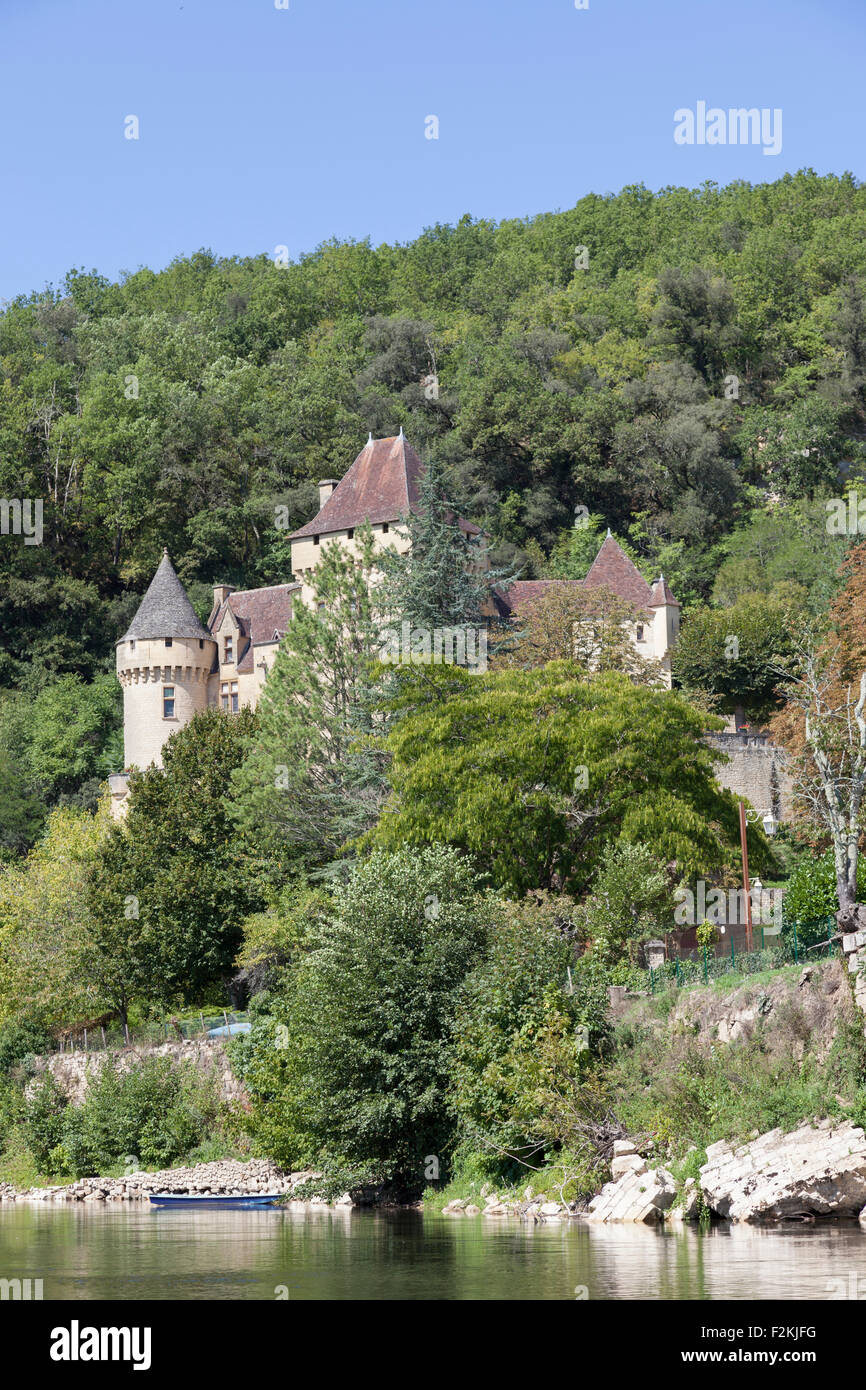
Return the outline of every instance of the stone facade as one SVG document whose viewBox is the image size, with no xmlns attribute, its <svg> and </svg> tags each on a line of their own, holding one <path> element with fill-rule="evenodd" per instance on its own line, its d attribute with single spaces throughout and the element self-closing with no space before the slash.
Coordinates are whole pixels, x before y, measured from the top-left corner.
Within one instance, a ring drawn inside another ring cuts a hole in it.
<svg viewBox="0 0 866 1390">
<path fill-rule="evenodd" d="M 789 819 L 792 813 L 793 799 L 793 785 L 785 769 L 782 752 L 766 735 L 723 732 L 706 735 L 706 740 L 711 746 L 726 754 L 729 762 L 717 766 L 715 775 L 719 785 L 746 800 L 755 808 L 762 811 L 770 810 L 777 820 Z"/>
<path fill-rule="evenodd" d="M 86 1053 L 53 1053 L 39 1060 L 37 1075 L 49 1071 L 60 1089 L 74 1106 L 83 1103 L 90 1080 L 99 1074 L 107 1057 L 114 1058 L 120 1071 L 129 1071 L 138 1066 L 146 1056 L 169 1057 L 173 1063 L 190 1062 L 206 1075 L 213 1075 L 220 1100 L 244 1102 L 246 1098 L 245 1090 L 233 1073 L 223 1042 L 218 1039 L 168 1042 L 149 1049 L 128 1048 L 123 1050 Z"/>
</svg>

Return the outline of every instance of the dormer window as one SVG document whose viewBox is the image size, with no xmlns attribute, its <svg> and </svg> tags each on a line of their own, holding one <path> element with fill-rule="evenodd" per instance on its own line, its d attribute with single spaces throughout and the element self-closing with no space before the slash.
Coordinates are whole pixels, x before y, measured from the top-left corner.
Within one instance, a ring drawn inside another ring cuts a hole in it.
<svg viewBox="0 0 866 1390">
<path fill-rule="evenodd" d="M 233 636 L 226 636 L 224 639 L 224 663 L 232 663 L 234 659 L 233 652 Z"/>
</svg>

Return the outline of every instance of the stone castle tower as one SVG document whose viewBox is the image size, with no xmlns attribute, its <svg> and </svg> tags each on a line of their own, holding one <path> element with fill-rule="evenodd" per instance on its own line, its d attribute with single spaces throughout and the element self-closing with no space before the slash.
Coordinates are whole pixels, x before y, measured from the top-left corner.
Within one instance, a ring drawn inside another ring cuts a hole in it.
<svg viewBox="0 0 866 1390">
<path fill-rule="evenodd" d="M 217 653 L 217 643 L 198 618 L 165 550 L 159 567 L 125 635 L 116 643 L 116 671 L 124 692 L 124 748 L 126 768 L 161 766 L 161 750 L 169 735 L 208 705 L 208 683 Z"/>
<path fill-rule="evenodd" d="M 339 482 L 328 478 L 319 483 L 319 511 L 311 521 L 291 534 L 292 582 L 240 592 L 225 584 L 214 585 L 212 610 L 205 626 L 200 622 L 166 552 L 129 627 L 116 646 L 116 669 L 124 694 L 124 771 L 109 778 L 114 815 L 124 815 L 131 768 L 162 767 L 162 750 L 169 737 L 202 710 L 216 706 L 232 714 L 244 706 L 256 707 L 280 642 L 291 621 L 294 602 L 315 602 L 314 572 L 328 546 L 337 545 L 348 554 L 357 555 L 356 529 L 369 524 L 377 548 L 405 552 L 411 543 L 401 521 L 418 507 L 423 463 L 402 434 L 368 442 Z M 651 588 L 609 532 L 585 580 L 563 582 L 610 589 L 635 607 L 631 636 L 638 651 L 660 661 L 670 684 L 670 652 L 679 631 L 679 605 L 662 578 Z M 521 609 L 558 581 L 516 581 L 505 594 L 494 590 L 493 603 L 502 616 L 519 618 Z M 479 527 L 458 517 L 458 524 L 468 538 L 479 535 Z"/>
</svg>

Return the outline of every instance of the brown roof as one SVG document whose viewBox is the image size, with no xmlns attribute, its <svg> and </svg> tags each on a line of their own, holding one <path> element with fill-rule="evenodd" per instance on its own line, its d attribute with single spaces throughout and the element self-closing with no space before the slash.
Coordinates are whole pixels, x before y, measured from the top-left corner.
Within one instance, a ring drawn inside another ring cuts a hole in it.
<svg viewBox="0 0 866 1390">
<path fill-rule="evenodd" d="M 395 522 L 418 508 L 419 482 L 425 467 L 404 435 L 376 440 L 371 438 L 313 520 L 290 535 L 289 540 L 353 529 L 368 523 Z M 480 535 L 480 528 L 459 517 L 458 525 L 466 535 Z"/>
<path fill-rule="evenodd" d="M 573 585 L 590 589 L 606 589 L 633 604 L 641 611 L 666 604 L 678 605 L 663 577 L 651 588 L 613 536 L 608 534 L 584 580 L 530 580 L 513 582 L 506 591 L 496 591 L 495 598 L 500 612 L 506 614 L 518 613 L 556 587 L 569 587 Z"/>
<path fill-rule="evenodd" d="M 620 597 L 642 608 L 650 607 L 652 590 L 637 568 L 612 535 L 608 533 L 583 583 L 586 588 L 606 588 Z"/>
<path fill-rule="evenodd" d="M 580 581 L 548 580 L 518 580 L 511 583 L 507 590 L 496 591 L 498 606 L 507 613 L 514 614 L 524 611 L 531 604 L 558 586 L 568 588 L 575 584 L 580 585 Z"/>
<path fill-rule="evenodd" d="M 674 597 L 663 575 L 652 587 L 651 600 L 648 607 L 656 607 L 665 605 L 681 607 L 681 606 Z"/>
<path fill-rule="evenodd" d="M 418 499 L 418 481 L 424 467 L 404 435 L 368 442 L 313 520 L 292 534 L 291 540 L 319 534 L 326 534 L 362 526 L 367 521 L 373 524 L 398 520 L 416 507 Z"/>
<path fill-rule="evenodd" d="M 275 631 L 281 635 L 286 631 L 292 616 L 292 594 L 301 587 L 297 582 L 246 591 L 232 592 L 224 602 L 216 608 L 209 619 L 208 626 L 212 634 L 218 628 L 228 606 L 239 627 L 241 636 L 250 639 L 238 663 L 238 671 L 253 670 L 253 647 L 274 642 Z"/>
</svg>

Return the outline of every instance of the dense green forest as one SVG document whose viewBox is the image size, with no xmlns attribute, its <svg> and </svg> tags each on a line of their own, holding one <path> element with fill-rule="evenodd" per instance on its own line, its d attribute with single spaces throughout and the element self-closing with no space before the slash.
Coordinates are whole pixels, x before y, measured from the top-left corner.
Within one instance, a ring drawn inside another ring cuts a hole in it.
<svg viewBox="0 0 866 1390">
<path fill-rule="evenodd" d="M 0 497 L 43 499 L 44 543 L 30 546 L 14 535 L 0 537 L 0 766 L 8 792 L 0 833 L 7 854 L 31 843 L 46 806 L 69 800 L 93 806 L 99 778 L 120 759 L 112 648 L 166 546 L 202 613 L 214 580 L 245 586 L 289 579 L 291 551 L 274 509 L 287 504 L 292 525 L 315 512 L 317 478 L 342 475 L 367 437 L 405 431 L 423 457 L 439 460 L 451 495 L 487 532 L 499 562 L 523 565 L 525 576 L 584 573 L 601 527 L 610 525 L 649 572 L 662 568 L 682 602 L 728 604 L 798 578 L 806 601 L 822 605 L 840 554 L 827 540 L 822 498 L 862 475 L 866 405 L 866 190 L 851 175 L 820 177 L 808 170 L 770 184 L 589 195 L 568 211 L 499 223 L 465 217 L 455 226 L 436 225 L 405 246 L 330 242 L 286 267 L 258 257 L 219 259 L 206 251 L 111 282 L 94 271 L 73 270 L 61 287 L 20 297 L 0 312 Z M 575 509 L 592 524 L 574 530 Z"/>
</svg>

